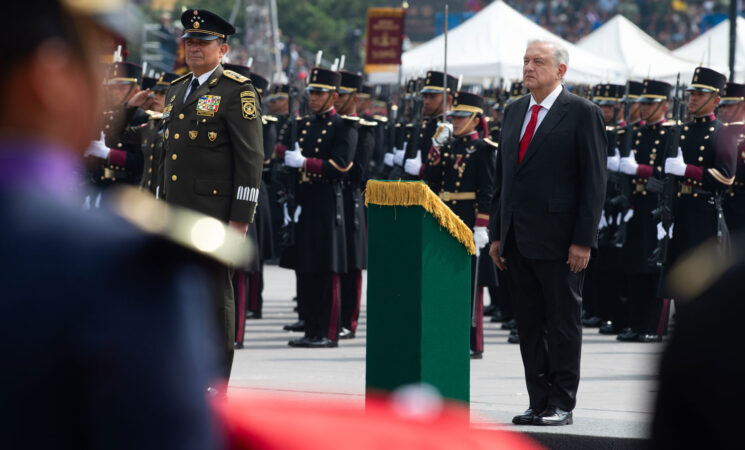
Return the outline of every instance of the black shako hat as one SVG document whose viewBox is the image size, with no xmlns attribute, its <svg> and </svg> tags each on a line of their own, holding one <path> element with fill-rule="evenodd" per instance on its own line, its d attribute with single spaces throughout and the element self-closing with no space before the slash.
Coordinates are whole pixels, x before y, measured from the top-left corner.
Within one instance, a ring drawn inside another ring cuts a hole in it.
<svg viewBox="0 0 745 450">
<path fill-rule="evenodd" d="M 326 92 L 338 90 L 341 80 L 341 73 L 319 67 L 315 67 L 310 71 L 309 80 L 306 90 L 310 92 L 311 91 Z"/>
<path fill-rule="evenodd" d="M 163 72 L 160 76 L 153 87 L 152 86 L 152 91 L 163 91 L 167 90 L 170 86 L 172 81 L 173 81 L 180 77 L 178 74 L 170 72 Z"/>
<path fill-rule="evenodd" d="M 142 66 L 129 62 L 117 62 L 112 64 L 109 68 L 108 76 L 106 78 L 105 84 L 109 85 L 134 83 L 139 85 L 142 81 L 143 71 Z"/>
<path fill-rule="evenodd" d="M 235 27 L 218 15 L 207 10 L 201 9 L 187 9 L 181 16 L 181 20 L 184 30 L 183 39 L 187 39 L 214 40 L 220 38 L 225 39 L 236 32 Z"/>
<path fill-rule="evenodd" d="M 643 91 L 639 99 L 639 102 L 652 103 L 658 103 L 668 100 L 674 86 L 666 82 L 657 80 L 644 79 L 643 84 Z"/>
<path fill-rule="evenodd" d="M 449 114 L 451 116 L 469 117 L 474 114 L 484 114 L 484 99 L 482 96 L 472 93 L 464 91 L 459 91 L 454 94 L 453 107 Z"/>
<path fill-rule="evenodd" d="M 267 98 L 268 101 L 273 101 L 282 98 L 288 98 L 290 91 L 290 86 L 287 84 L 274 84 L 271 89 L 268 97 Z"/>
<path fill-rule="evenodd" d="M 607 83 L 596 85 L 593 91 L 593 101 L 597 104 L 601 106 L 613 105 L 619 102 L 623 97 L 625 90 L 625 85 L 621 85 Z"/>
<path fill-rule="evenodd" d="M 249 76 L 255 89 L 256 89 L 258 93 L 263 95 L 264 92 L 266 92 L 270 84 L 269 80 L 262 76 L 257 73 L 251 72 Z"/>
<path fill-rule="evenodd" d="M 443 72 L 435 71 L 428 71 L 422 88 L 420 93 L 439 93 L 443 91 Z M 448 74 L 447 79 L 447 89 L 449 93 L 454 93 L 457 91 L 458 83 L 458 78 Z"/>
<path fill-rule="evenodd" d="M 364 80 L 362 74 L 346 71 L 340 71 L 341 78 L 340 85 L 338 90 L 340 94 L 350 94 L 354 93 L 359 92 L 363 85 Z"/>
<path fill-rule="evenodd" d="M 726 77 L 722 74 L 709 68 L 701 67 L 696 67 L 691 84 L 687 89 L 687 91 L 712 92 L 721 93 L 726 84 Z"/>
<path fill-rule="evenodd" d="M 153 88 L 156 84 L 158 80 L 158 79 L 153 77 L 147 76 L 143 76 L 141 85 L 141 89 L 144 90 Z"/>
<path fill-rule="evenodd" d="M 721 95 L 720 105 L 724 105 L 735 104 L 740 102 L 745 101 L 745 84 L 734 83 L 732 82 L 728 82 L 725 87 Z"/>
<path fill-rule="evenodd" d="M 644 88 L 643 82 L 631 80 L 627 83 L 629 83 L 629 91 L 628 96 L 630 101 L 633 102 L 638 101 L 643 92 Z"/>
</svg>

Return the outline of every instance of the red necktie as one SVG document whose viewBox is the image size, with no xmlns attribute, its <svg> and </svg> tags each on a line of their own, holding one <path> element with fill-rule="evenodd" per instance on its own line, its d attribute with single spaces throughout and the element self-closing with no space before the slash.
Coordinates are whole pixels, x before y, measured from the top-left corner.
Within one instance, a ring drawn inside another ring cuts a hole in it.
<svg viewBox="0 0 745 450">
<path fill-rule="evenodd" d="M 532 106 L 532 111 L 530 119 L 523 136 L 520 142 L 519 151 L 519 157 L 518 161 L 521 162 L 529 145 L 531 141 L 536 128 L 537 122 L 538 114 L 542 107 L 536 104 Z"/>
</svg>

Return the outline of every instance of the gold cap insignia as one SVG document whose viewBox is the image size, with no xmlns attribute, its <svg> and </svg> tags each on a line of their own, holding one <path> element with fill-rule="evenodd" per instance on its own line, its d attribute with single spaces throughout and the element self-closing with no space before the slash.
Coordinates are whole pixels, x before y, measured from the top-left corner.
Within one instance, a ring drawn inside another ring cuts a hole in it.
<svg viewBox="0 0 745 450">
<path fill-rule="evenodd" d="M 193 24 L 193 28 L 196 29 L 198 29 L 200 27 L 200 23 L 197 21 L 196 20 Z"/>
</svg>

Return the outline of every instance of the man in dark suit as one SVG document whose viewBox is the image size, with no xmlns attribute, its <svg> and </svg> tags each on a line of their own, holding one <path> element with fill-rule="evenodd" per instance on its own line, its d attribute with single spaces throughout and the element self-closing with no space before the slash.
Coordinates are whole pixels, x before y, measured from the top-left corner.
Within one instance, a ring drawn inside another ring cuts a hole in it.
<svg viewBox="0 0 745 450">
<path fill-rule="evenodd" d="M 597 106 L 568 92 L 561 83 L 567 69 L 568 53 L 562 46 L 551 42 L 531 41 L 524 55 L 523 83 L 531 92 L 506 108 L 497 162 L 498 185 L 490 217 L 491 256 L 500 269 L 506 270 L 512 289 L 530 405 L 527 411 L 512 420 L 516 424 L 557 425 L 571 424 L 579 378 L 582 330 L 581 325 L 582 285 L 591 250 L 597 246 L 598 226 L 603 205 L 606 181 L 606 151 L 607 142 L 602 114 Z"/>
</svg>

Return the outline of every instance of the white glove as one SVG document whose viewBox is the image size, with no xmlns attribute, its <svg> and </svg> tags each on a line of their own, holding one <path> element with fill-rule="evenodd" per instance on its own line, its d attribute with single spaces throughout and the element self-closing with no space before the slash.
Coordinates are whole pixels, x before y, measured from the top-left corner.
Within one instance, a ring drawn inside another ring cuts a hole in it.
<svg viewBox="0 0 745 450">
<path fill-rule="evenodd" d="M 620 172 L 625 173 L 623 174 L 634 176 L 637 174 L 638 164 L 636 161 L 634 154 L 632 150 L 627 157 L 621 158 L 619 168 Z"/>
<path fill-rule="evenodd" d="M 84 156 L 93 156 L 104 159 L 108 157 L 110 150 L 105 144 L 105 138 L 102 132 L 99 140 L 93 141 L 91 143 L 84 153 Z"/>
<path fill-rule="evenodd" d="M 405 161 L 404 169 L 406 173 L 415 176 L 419 176 L 420 171 L 423 164 L 421 158 L 421 151 L 418 150 L 416 156 Z"/>
<path fill-rule="evenodd" d="M 666 236 L 670 239 L 674 238 L 673 237 L 673 230 L 674 224 L 671 224 L 670 229 L 666 231 L 661 221 L 657 225 L 657 239 L 660 240 L 664 239 Z"/>
<path fill-rule="evenodd" d="M 606 227 L 608 226 L 608 224 L 604 214 L 601 214 L 601 218 L 599 224 L 598 229 L 601 230 Z"/>
<path fill-rule="evenodd" d="M 629 222 L 634 215 L 634 210 L 630 208 L 627 212 L 623 219 L 623 220 L 625 223 Z"/>
<path fill-rule="evenodd" d="M 622 213 L 619 212 L 617 215 L 616 220 L 616 225 L 620 225 L 621 223 L 622 217 L 623 217 Z"/>
<path fill-rule="evenodd" d="M 489 243 L 489 238 L 487 228 L 483 226 L 476 226 L 473 231 L 473 235 L 474 243 L 476 248 L 479 253 L 481 249 Z"/>
<path fill-rule="evenodd" d="M 294 217 L 294 222 L 297 223 L 298 223 L 300 215 L 301 215 L 302 207 L 299 205 L 298 205 L 295 210 Z"/>
<path fill-rule="evenodd" d="M 618 172 L 619 170 L 620 158 L 620 153 L 618 148 L 615 148 L 614 152 L 614 156 L 608 157 L 607 160 L 607 169 L 610 171 L 614 172 Z"/>
<path fill-rule="evenodd" d="M 288 167 L 297 168 L 302 168 L 306 158 L 301 154 L 301 150 L 298 143 L 296 141 L 294 150 L 285 152 L 285 163 Z"/>
<path fill-rule="evenodd" d="M 384 161 L 384 165 L 391 167 L 394 165 L 394 153 L 390 152 L 392 153 L 385 153 L 383 163 Z"/>
<path fill-rule="evenodd" d="M 453 135 L 453 124 L 446 122 L 440 122 L 433 138 L 432 137 L 433 146 L 438 148 L 445 144 Z"/>
<path fill-rule="evenodd" d="M 679 176 L 685 176 L 685 172 L 687 166 L 684 160 L 680 147 L 678 147 L 678 152 L 676 158 L 666 158 L 665 163 L 664 172 L 668 174 Z"/>
<path fill-rule="evenodd" d="M 291 219 L 290 215 L 288 210 L 287 203 L 283 203 L 283 213 L 284 217 L 283 222 L 284 226 L 286 226 L 290 223 Z M 302 209 L 300 205 L 298 205 L 295 210 L 294 217 L 295 218 L 291 220 L 296 223 L 298 222 L 301 212 Z"/>
</svg>

